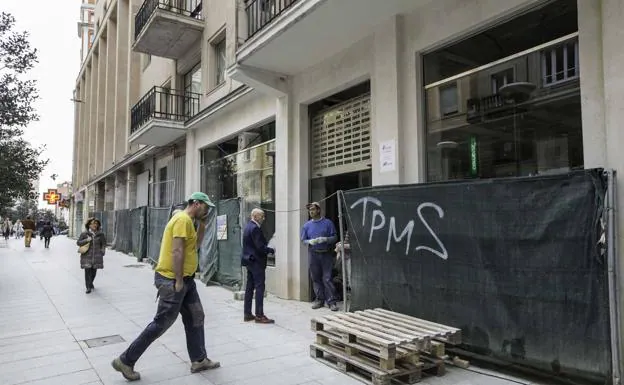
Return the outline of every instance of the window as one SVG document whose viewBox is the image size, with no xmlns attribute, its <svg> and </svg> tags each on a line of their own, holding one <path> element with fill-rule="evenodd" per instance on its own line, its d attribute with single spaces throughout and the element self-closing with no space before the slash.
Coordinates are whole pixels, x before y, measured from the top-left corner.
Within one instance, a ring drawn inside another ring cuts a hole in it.
<svg viewBox="0 0 624 385">
<path fill-rule="evenodd" d="M 184 90 L 185 96 L 191 96 L 192 95 L 196 97 L 196 94 L 202 94 L 202 85 L 201 62 L 194 66 L 191 70 L 184 75 Z M 198 99 L 196 98 L 191 99 L 186 97 L 184 99 L 184 110 L 187 117 L 192 116 L 199 112 L 199 108 Z"/>
<path fill-rule="evenodd" d="M 443 116 L 454 114 L 459 111 L 458 104 L 458 91 L 456 82 L 440 88 L 440 109 Z"/>
<path fill-rule="evenodd" d="M 551 49 L 542 52 L 542 65 L 543 85 L 548 86 L 564 82 L 577 78 L 579 74 L 578 41 L 574 40 L 563 44 Z"/>
<path fill-rule="evenodd" d="M 185 92 L 189 92 L 201 94 L 201 85 L 202 81 L 201 70 L 201 63 L 198 63 L 188 72 L 184 75 L 184 88 Z"/>
<path fill-rule="evenodd" d="M 215 86 L 218 86 L 225 82 L 226 60 L 226 40 L 224 36 L 219 42 L 213 45 L 214 49 L 215 57 Z"/>
</svg>

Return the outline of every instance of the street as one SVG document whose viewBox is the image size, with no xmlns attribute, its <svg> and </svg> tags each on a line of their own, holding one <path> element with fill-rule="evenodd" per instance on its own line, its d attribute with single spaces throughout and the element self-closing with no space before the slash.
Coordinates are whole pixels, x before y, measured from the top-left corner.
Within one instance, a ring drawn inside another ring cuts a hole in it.
<svg viewBox="0 0 624 385">
<path fill-rule="evenodd" d="M 0 301 L 3 305 L 0 315 L 0 385 L 18 384 L 65 385 L 92 384 L 123 384 L 128 383 L 110 367 L 110 361 L 123 351 L 153 317 L 156 306 L 156 292 L 153 286 L 153 273 L 149 264 L 137 263 L 135 258 L 110 250 L 106 253 L 104 270 L 98 271 L 93 294 L 85 294 L 84 279 L 74 241 L 64 236 L 52 238 L 50 249 L 45 249 L 41 240 L 35 238 L 30 249 L 24 248 L 23 240 L 10 239 L 7 247 L 0 248 Z M 152 345 L 136 366 L 142 377 L 138 384 L 184 385 L 207 384 L 283 384 L 361 384 L 355 380 L 310 358 L 309 347 L 315 336 L 310 330 L 310 318 L 323 312 L 330 313 L 329 309 L 311 310 L 308 303 L 282 300 L 270 296 L 265 304 L 266 314 L 276 320 L 276 325 L 261 325 L 243 322 L 242 302 L 233 300 L 231 291 L 215 286 L 207 287 L 197 281 L 206 315 L 206 341 L 209 358 L 221 362 L 222 368 L 197 374 L 190 373 L 183 328 L 180 316 L 171 329 Z M 427 385 L 504 385 L 516 383 L 457 368 L 449 368 L 446 376 L 425 378 L 421 383 Z"/>
</svg>

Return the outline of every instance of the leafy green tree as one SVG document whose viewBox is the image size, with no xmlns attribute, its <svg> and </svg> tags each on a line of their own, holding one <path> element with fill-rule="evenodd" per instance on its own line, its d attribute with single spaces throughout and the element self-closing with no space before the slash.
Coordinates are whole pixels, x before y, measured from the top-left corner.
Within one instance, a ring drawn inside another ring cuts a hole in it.
<svg viewBox="0 0 624 385">
<path fill-rule="evenodd" d="M 23 79 L 25 74 L 31 69 L 37 61 L 37 51 L 30 46 L 27 32 L 14 32 L 15 19 L 12 15 L 2 12 L 0 16 L 0 208 L 6 208 L 13 205 L 16 199 L 35 199 L 37 192 L 33 191 L 33 181 L 36 180 L 49 161 L 39 159 L 45 147 L 35 148 L 23 138 L 24 129 L 29 123 L 38 119 L 34 109 L 33 104 L 38 96 L 36 85 L 33 80 Z"/>
<path fill-rule="evenodd" d="M 57 219 L 53 211 L 49 209 L 38 209 L 36 217 L 37 221 L 49 221 L 52 223 L 56 223 Z"/>
</svg>

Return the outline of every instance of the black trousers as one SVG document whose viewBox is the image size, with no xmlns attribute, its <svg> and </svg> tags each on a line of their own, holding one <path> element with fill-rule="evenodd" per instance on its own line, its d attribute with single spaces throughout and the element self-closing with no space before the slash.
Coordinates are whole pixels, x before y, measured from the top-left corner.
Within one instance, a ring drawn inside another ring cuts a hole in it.
<svg viewBox="0 0 624 385">
<path fill-rule="evenodd" d="M 97 270 L 98 269 L 92 268 L 86 268 L 84 269 L 85 275 L 85 284 L 87 289 L 93 289 L 93 282 L 96 276 Z"/>
</svg>

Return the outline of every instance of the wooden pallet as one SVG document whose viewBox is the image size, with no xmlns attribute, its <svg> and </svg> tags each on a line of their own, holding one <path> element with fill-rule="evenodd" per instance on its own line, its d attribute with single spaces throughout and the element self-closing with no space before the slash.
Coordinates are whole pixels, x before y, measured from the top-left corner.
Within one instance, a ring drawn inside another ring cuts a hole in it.
<svg viewBox="0 0 624 385">
<path fill-rule="evenodd" d="M 370 320 L 375 320 L 391 327 L 398 326 L 416 333 L 420 333 L 429 337 L 434 340 L 453 345 L 461 344 L 462 338 L 461 333 L 461 329 L 455 328 L 449 326 L 428 321 L 379 308 L 369 310 L 359 311 L 353 313 L 362 316 Z"/>
<path fill-rule="evenodd" d="M 417 383 L 424 373 L 439 376 L 445 375 L 445 362 L 448 358 L 445 351 L 445 344 L 461 344 L 461 330 L 382 309 L 372 309 L 350 313 L 338 313 L 311 320 L 311 326 L 316 335 L 316 342 L 310 347 L 312 357 L 353 377 L 373 385 L 395 382 L 402 383 Z"/>
<path fill-rule="evenodd" d="M 419 382 L 422 377 L 422 369 L 424 365 L 420 363 L 415 364 L 404 362 L 399 363 L 394 369 L 387 370 L 383 370 L 377 367 L 375 362 L 364 356 L 358 355 L 350 355 L 330 345 L 312 344 L 310 347 L 310 356 L 316 360 L 337 370 L 353 378 L 368 384 L 377 385 L 389 385 L 394 381 L 402 383 L 413 384 Z"/>
<path fill-rule="evenodd" d="M 397 361 L 419 363 L 419 348 L 425 345 L 425 341 L 421 336 L 405 335 L 398 333 L 389 333 L 381 328 L 364 326 L 351 322 L 347 318 L 331 316 L 332 320 L 325 318 L 313 319 L 311 325 L 316 334 L 316 343 L 325 346 L 329 345 L 342 350 L 345 354 L 354 356 L 360 354 L 369 356 L 375 360 L 379 369 L 386 370 L 395 369 Z"/>
</svg>

